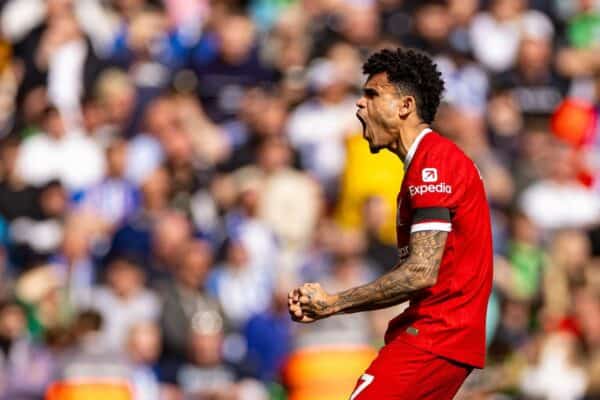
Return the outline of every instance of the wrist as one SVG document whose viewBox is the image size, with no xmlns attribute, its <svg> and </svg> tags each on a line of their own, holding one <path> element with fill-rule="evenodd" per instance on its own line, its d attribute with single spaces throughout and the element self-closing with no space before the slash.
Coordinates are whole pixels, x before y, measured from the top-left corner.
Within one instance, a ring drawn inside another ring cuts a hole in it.
<svg viewBox="0 0 600 400">
<path fill-rule="evenodd" d="M 344 311 L 341 303 L 339 294 L 331 294 L 330 297 L 329 301 L 330 307 L 331 312 L 330 315 L 333 315 Z"/>
</svg>

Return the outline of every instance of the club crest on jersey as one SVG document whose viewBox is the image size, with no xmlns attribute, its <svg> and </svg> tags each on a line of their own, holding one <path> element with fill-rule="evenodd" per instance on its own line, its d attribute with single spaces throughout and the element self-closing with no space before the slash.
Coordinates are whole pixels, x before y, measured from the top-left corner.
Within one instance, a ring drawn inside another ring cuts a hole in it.
<svg viewBox="0 0 600 400">
<path fill-rule="evenodd" d="M 436 168 L 424 168 L 422 171 L 422 181 L 425 182 L 431 183 L 433 182 L 437 182 L 438 178 L 438 172 Z"/>
</svg>

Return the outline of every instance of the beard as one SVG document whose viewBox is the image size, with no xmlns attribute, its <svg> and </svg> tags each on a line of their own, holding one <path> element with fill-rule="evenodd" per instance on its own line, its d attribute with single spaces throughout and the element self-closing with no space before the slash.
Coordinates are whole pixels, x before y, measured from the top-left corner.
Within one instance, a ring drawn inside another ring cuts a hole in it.
<svg viewBox="0 0 600 400">
<path fill-rule="evenodd" d="M 380 151 L 383 147 L 375 145 L 371 143 L 369 143 L 369 149 L 371 153 L 372 154 L 376 154 L 380 152 Z"/>
</svg>

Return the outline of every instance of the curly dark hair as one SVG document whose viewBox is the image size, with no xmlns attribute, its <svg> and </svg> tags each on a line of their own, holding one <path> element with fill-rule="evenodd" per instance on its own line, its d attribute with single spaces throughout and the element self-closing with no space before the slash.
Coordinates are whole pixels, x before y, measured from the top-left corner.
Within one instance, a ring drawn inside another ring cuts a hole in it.
<svg viewBox="0 0 600 400">
<path fill-rule="evenodd" d="M 395 84 L 402 93 L 415 96 L 418 116 L 426 123 L 431 123 L 434 119 L 444 88 L 444 83 L 440 73 L 430 57 L 423 53 L 410 49 L 406 50 L 399 48 L 395 50 L 384 49 L 370 56 L 363 66 L 363 72 L 369 76 L 386 71 L 389 81 Z"/>
</svg>

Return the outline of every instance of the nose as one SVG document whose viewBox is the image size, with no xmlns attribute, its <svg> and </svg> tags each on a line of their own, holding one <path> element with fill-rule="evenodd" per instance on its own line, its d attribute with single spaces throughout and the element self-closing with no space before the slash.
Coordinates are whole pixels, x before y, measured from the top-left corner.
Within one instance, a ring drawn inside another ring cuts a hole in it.
<svg viewBox="0 0 600 400">
<path fill-rule="evenodd" d="M 359 109 L 362 109 L 366 107 L 366 100 L 364 96 L 362 96 L 357 100 L 356 105 Z"/>
</svg>

